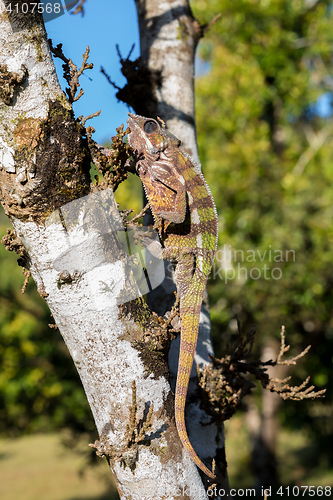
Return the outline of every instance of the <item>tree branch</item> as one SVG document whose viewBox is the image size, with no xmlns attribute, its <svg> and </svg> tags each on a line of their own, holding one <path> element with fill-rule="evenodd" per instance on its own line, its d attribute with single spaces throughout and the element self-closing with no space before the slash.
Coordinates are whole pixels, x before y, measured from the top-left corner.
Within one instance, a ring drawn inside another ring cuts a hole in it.
<svg viewBox="0 0 333 500">
<path fill-rule="evenodd" d="M 255 386 L 245 375 L 251 374 L 255 380 L 260 381 L 263 388 L 279 394 L 284 399 L 299 400 L 322 397 L 327 390 L 314 391 L 314 386 L 307 387 L 310 376 L 299 386 L 290 387 L 287 383 L 291 377 L 283 379 L 271 378 L 267 372 L 268 367 L 280 365 L 293 365 L 309 351 L 310 345 L 299 354 L 287 360 L 281 360 L 285 353 L 289 351 L 290 346 L 285 344 L 285 327 L 281 328 L 281 342 L 280 351 L 276 360 L 261 361 L 257 360 L 248 361 L 252 354 L 255 332 L 254 326 L 246 336 L 242 336 L 239 325 L 239 335 L 231 353 L 220 359 L 212 358 L 212 364 L 206 367 L 198 374 L 200 386 L 203 392 L 205 409 L 220 426 L 224 421 L 232 417 L 242 405 L 242 401 L 245 396 L 251 393 Z M 226 351 L 230 351 L 229 345 Z"/>
<path fill-rule="evenodd" d="M 333 130 L 333 122 L 329 121 L 317 134 L 313 134 L 313 138 L 307 150 L 301 155 L 293 169 L 292 173 L 296 175 L 301 175 L 309 162 L 313 159 L 316 154 L 324 144 L 328 137 L 332 134 Z"/>
</svg>

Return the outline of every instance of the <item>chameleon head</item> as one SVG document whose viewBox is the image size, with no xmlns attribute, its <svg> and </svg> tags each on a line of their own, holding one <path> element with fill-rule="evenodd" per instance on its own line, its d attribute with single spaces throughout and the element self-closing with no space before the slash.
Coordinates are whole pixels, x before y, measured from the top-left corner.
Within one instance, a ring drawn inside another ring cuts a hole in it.
<svg viewBox="0 0 333 500">
<path fill-rule="evenodd" d="M 162 128 L 158 122 L 151 118 L 146 118 L 139 115 L 135 115 L 131 113 L 128 113 L 129 117 L 127 121 L 130 132 L 128 135 L 128 139 L 129 143 L 139 154 L 143 154 L 147 151 L 153 154 L 161 152 L 170 147 L 179 147 L 181 141 L 170 132 L 164 128 Z"/>
</svg>

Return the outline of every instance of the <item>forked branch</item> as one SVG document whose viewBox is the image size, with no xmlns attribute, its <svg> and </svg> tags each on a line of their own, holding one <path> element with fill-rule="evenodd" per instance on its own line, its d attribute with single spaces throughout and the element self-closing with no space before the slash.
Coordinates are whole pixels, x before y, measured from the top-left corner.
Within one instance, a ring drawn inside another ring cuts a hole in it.
<svg viewBox="0 0 333 500">
<path fill-rule="evenodd" d="M 216 421 L 221 423 L 229 418 L 241 407 L 244 396 L 250 394 L 255 386 L 253 382 L 247 379 L 247 375 L 252 375 L 256 381 L 260 381 L 262 387 L 278 394 L 284 399 L 300 400 L 323 397 L 326 390 L 315 391 L 315 386 L 308 386 L 310 376 L 300 386 L 290 386 L 288 383 L 291 377 L 283 379 L 271 378 L 267 372 L 267 367 L 281 365 L 293 365 L 308 352 L 311 346 L 309 346 L 299 354 L 286 360 L 282 359 L 285 353 L 289 351 L 290 346 L 285 344 L 285 329 L 283 325 L 281 332 L 281 346 L 277 359 L 265 361 L 257 360 L 247 361 L 252 356 L 255 331 L 253 327 L 245 337 L 240 332 L 235 345 L 231 353 L 220 359 L 212 358 L 212 363 L 206 367 L 198 374 L 199 384 L 203 391 L 203 396 L 206 403 L 205 409 Z M 226 351 L 230 351 L 229 346 Z"/>
<path fill-rule="evenodd" d="M 80 88 L 79 78 L 85 70 L 94 68 L 92 63 L 87 63 L 89 56 L 90 50 L 88 45 L 85 52 L 83 55 L 83 61 L 80 69 L 74 64 L 72 60 L 66 57 L 63 52 L 61 43 L 54 47 L 50 38 L 49 43 L 50 49 L 53 55 L 58 58 L 64 62 L 63 66 L 64 73 L 64 77 L 69 86 L 65 89 L 70 103 L 77 102 L 84 93 L 83 89 L 81 88 L 77 96 L 76 93 L 79 86 Z"/>
</svg>

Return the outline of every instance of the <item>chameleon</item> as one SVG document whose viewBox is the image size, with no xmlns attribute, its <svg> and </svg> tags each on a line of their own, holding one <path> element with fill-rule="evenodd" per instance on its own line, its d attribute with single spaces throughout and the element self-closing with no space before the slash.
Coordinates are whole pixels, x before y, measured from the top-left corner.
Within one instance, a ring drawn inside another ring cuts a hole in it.
<svg viewBox="0 0 333 500">
<path fill-rule="evenodd" d="M 187 154 L 180 149 L 181 141 L 165 128 L 164 122 L 128 113 L 128 142 L 135 152 L 136 170 L 142 182 L 155 222 L 154 227 L 158 229 L 162 246 L 155 256 L 176 263 L 174 278 L 180 305 L 181 337 L 175 396 L 175 418 L 177 430 L 182 444 L 198 467 L 210 478 L 215 479 L 214 474 L 204 465 L 195 452 L 189 440 L 185 424 L 185 402 L 197 341 L 201 307 L 207 280 L 211 270 L 216 252 L 218 231 L 216 209 L 211 193 L 199 168 Z"/>
</svg>

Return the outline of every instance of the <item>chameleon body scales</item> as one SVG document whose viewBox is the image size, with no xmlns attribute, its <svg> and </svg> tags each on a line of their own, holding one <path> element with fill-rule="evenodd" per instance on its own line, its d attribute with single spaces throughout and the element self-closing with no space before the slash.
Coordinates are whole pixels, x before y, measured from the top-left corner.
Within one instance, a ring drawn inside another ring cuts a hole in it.
<svg viewBox="0 0 333 500">
<path fill-rule="evenodd" d="M 128 125 L 130 130 L 128 137 L 129 143 L 136 152 L 137 161 L 136 168 L 144 187 L 162 242 L 159 257 L 171 261 L 176 261 L 175 281 L 180 302 L 181 336 L 179 360 L 175 398 L 175 416 L 177 429 L 183 445 L 200 469 L 211 478 L 215 477 L 197 456 L 189 440 L 185 425 L 185 403 L 189 380 L 197 342 L 201 307 L 207 280 L 213 264 L 217 241 L 217 217 L 213 199 L 200 170 L 186 154 L 179 148 L 180 142 L 174 135 L 154 120 L 129 113 Z"/>
</svg>

